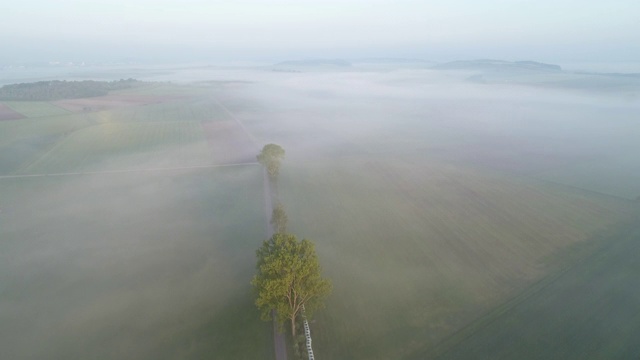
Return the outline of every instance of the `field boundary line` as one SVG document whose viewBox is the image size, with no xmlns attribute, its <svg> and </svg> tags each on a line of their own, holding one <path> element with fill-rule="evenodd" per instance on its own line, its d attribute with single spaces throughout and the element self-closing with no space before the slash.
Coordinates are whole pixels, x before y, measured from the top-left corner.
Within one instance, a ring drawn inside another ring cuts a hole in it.
<svg viewBox="0 0 640 360">
<path fill-rule="evenodd" d="M 91 175 L 114 174 L 122 173 L 145 172 L 174 171 L 173 170 L 201 169 L 208 168 L 233 167 L 246 166 L 255 166 L 260 164 L 256 162 L 247 162 L 245 163 L 217 164 L 176 167 L 168 167 L 150 168 L 136 169 L 118 170 L 102 171 L 80 172 L 56 173 L 34 174 L 12 175 L 0 175 L 0 179 L 20 178 L 39 177 L 73 176 L 76 175 Z"/>
<path fill-rule="evenodd" d="M 35 157 L 30 161 L 25 164 L 21 165 L 15 172 L 21 172 L 26 171 L 33 166 L 37 164 L 50 155 L 53 151 L 61 146 L 70 138 L 75 135 L 79 132 L 95 125 L 89 125 L 85 126 L 79 126 L 81 127 L 71 129 L 68 133 L 64 134 L 43 154 L 37 157 Z"/>
<path fill-rule="evenodd" d="M 254 144 L 258 144 L 257 140 L 244 124 L 224 105 L 219 101 L 216 97 L 212 96 L 213 101 L 229 115 L 243 130 Z"/>
<path fill-rule="evenodd" d="M 582 264 L 594 258 L 599 254 L 615 246 L 618 237 L 630 234 L 636 229 L 637 225 L 638 216 L 632 216 L 630 220 L 619 222 L 615 227 L 616 229 L 611 232 L 606 232 L 582 241 L 596 241 L 592 245 L 592 247 L 587 249 L 585 253 L 575 259 L 571 259 L 568 264 L 562 266 L 526 287 L 509 299 L 486 312 L 485 313 L 458 330 L 430 349 L 413 355 L 409 358 L 438 358 L 448 353 L 457 345 L 461 343 L 494 322 L 498 320 L 498 318 L 511 311 L 519 305 L 551 285 L 568 273 L 572 271 Z M 617 238 L 613 241 L 607 241 L 613 237 Z"/>
<path fill-rule="evenodd" d="M 53 115 L 56 116 L 66 116 L 72 114 L 74 114 L 75 113 L 55 103 L 55 101 L 47 101 L 47 103 L 66 112 L 68 114 Z"/>
<path fill-rule="evenodd" d="M 614 200 L 629 202 L 634 202 L 633 198 L 627 198 L 623 196 L 608 193 L 579 186 L 546 179 L 534 176 L 531 177 L 531 178 L 546 184 L 558 187 L 564 187 L 570 189 L 574 191 L 578 191 L 592 195 L 604 197 Z"/>
</svg>

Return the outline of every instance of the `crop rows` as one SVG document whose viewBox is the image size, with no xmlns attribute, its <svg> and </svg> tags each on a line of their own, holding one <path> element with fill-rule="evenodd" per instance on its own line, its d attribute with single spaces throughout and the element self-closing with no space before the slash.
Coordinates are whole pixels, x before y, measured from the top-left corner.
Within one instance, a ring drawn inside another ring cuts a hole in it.
<svg viewBox="0 0 640 360">
<path fill-rule="evenodd" d="M 113 122 L 88 127 L 72 133 L 62 140 L 47 153 L 21 171 L 24 174 L 108 170 L 119 170 L 139 168 L 203 165 L 210 163 L 208 151 L 199 122 L 165 123 L 125 123 Z"/>
<path fill-rule="evenodd" d="M 560 249 L 586 240 L 596 231 L 623 218 L 626 207 L 591 199 L 581 194 L 562 191 L 531 182 L 433 163 L 405 163 L 388 160 L 374 162 L 348 161 L 330 164 L 288 165 L 281 177 L 283 202 L 290 209 L 294 232 L 306 234 L 317 242 L 318 252 L 328 277 L 333 280 L 334 292 L 314 327 L 314 350 L 319 358 L 401 358 L 433 345 L 483 312 L 498 304 L 550 270 L 549 257 Z"/>
<path fill-rule="evenodd" d="M 3 102 L 14 110 L 20 113 L 29 118 L 35 118 L 53 116 L 67 115 L 71 112 L 48 102 L 40 101 L 6 101 L 8 102 Z"/>
</svg>

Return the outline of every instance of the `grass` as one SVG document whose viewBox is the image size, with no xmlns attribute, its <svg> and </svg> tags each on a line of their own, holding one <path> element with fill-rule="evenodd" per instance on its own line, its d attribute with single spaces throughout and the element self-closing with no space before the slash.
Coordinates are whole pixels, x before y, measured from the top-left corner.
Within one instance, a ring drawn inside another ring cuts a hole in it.
<svg viewBox="0 0 640 360">
<path fill-rule="evenodd" d="M 91 125 L 92 123 L 91 118 L 83 114 L 52 117 L 33 119 L 25 119 L 13 122 L 4 122 L 0 123 L 0 174 L 5 175 L 13 173 L 30 162 L 40 157 L 68 135 L 75 131 Z"/>
<path fill-rule="evenodd" d="M 21 169 L 20 174 L 65 173 L 63 172 L 125 170 L 164 167 L 177 167 L 207 165 L 213 163 L 199 122 L 184 122 L 172 123 L 131 123 L 111 122 L 87 127 L 72 133 L 67 136 L 39 158 Z"/>
<path fill-rule="evenodd" d="M 616 186 L 611 177 L 626 173 L 611 162 L 600 162 L 601 176 L 583 190 L 576 185 L 590 177 L 571 173 L 571 168 L 604 154 L 619 159 L 626 155 L 629 167 L 637 164 L 637 142 L 632 141 L 637 122 L 631 122 L 634 106 L 596 101 L 576 104 L 572 98 L 548 100 L 552 93 L 530 95 L 513 88 L 504 88 L 501 96 L 467 95 L 444 96 L 446 85 L 414 101 L 390 90 L 387 98 L 377 91 L 329 89 L 326 97 L 314 99 L 303 91 L 323 86 L 325 79 L 308 85 L 283 86 L 260 102 L 239 92 L 219 97 L 264 143 L 276 142 L 288 151 L 279 182 L 280 197 L 288 213 L 292 233 L 314 240 L 325 274 L 333 280 L 334 292 L 311 325 L 314 351 L 320 359 L 394 359 L 420 357 L 457 332 L 559 269 L 558 265 L 577 257 L 574 248 L 591 243 L 604 230 L 632 217 L 631 202 L 595 192 Z M 554 168 L 568 175 L 560 185 L 535 178 Z M 629 192 L 639 186 L 627 177 Z M 482 93 L 495 90 L 482 88 Z"/>
<path fill-rule="evenodd" d="M 178 358 L 264 358 L 270 354 L 269 324 L 261 322 L 252 301 L 249 282 L 254 271 L 254 251 L 264 236 L 264 222 L 262 209 L 261 172 L 257 165 L 243 168 L 208 169 L 144 174 L 118 174 L 0 180 L 1 208 L 0 219 L 2 295 L 0 301 L 1 358 Z"/>
<path fill-rule="evenodd" d="M 208 146 L 200 122 L 229 121 L 229 115 L 210 99 L 199 97 L 174 100 L 162 103 L 113 109 L 95 112 L 48 116 L 9 122 L 0 122 L 0 175 L 79 171 L 104 170 L 117 170 L 146 167 L 184 166 L 203 165 L 225 161 L 229 156 L 217 148 L 213 151 Z M 182 88 L 174 88 L 172 95 L 179 95 Z M 23 107 L 29 108 L 29 102 L 24 102 Z M 38 108 L 42 103 L 36 103 L 33 107 Z"/>
<path fill-rule="evenodd" d="M 160 83 L 154 83 L 150 85 L 128 89 L 126 89 L 110 92 L 110 94 L 117 95 L 124 95 L 128 94 L 141 95 L 152 95 L 156 96 L 175 95 L 189 97 L 197 97 L 208 93 L 207 89 L 202 86 L 192 85 L 187 84 L 179 85 L 168 83 L 158 82 Z"/>
<path fill-rule="evenodd" d="M 636 305 L 640 299 L 640 291 L 636 285 L 639 268 L 638 262 L 640 230 L 636 222 L 631 226 L 624 227 L 599 245 L 592 255 L 563 272 L 548 278 L 535 286 L 516 302 L 507 304 L 501 312 L 492 312 L 456 337 L 455 341 L 442 348 L 439 356 L 430 358 L 453 359 L 467 358 L 484 359 L 529 359 L 554 358 L 573 359 L 634 358 L 640 351 L 640 347 L 634 335 L 640 331 L 640 315 Z"/>
<path fill-rule="evenodd" d="M 426 159 L 408 162 L 398 158 L 379 158 L 375 162 L 355 157 L 310 164 L 290 163 L 284 168 L 280 186 L 281 197 L 288 211 L 292 230 L 297 234 L 314 239 L 326 275 L 333 280 L 334 292 L 327 304 L 327 309 L 319 312 L 313 325 L 314 351 L 323 358 L 402 358 L 431 347 L 482 314 L 554 269 L 547 259 L 562 249 L 590 238 L 595 232 L 628 216 L 629 207 L 612 200 L 597 199 L 580 192 L 572 192 L 531 181 L 448 165 Z"/>
<path fill-rule="evenodd" d="M 293 85 L 282 82 L 270 93 L 249 86 L 249 94 L 260 93 L 261 99 L 235 91 L 218 97 L 264 143 L 279 143 L 288 151 L 279 182 L 280 197 L 289 215 L 290 228 L 296 235 L 314 240 L 325 274 L 333 280 L 334 292 L 311 325 L 317 358 L 354 359 L 394 359 L 418 357 L 558 269 L 559 264 L 576 258 L 575 248 L 592 243 L 602 230 L 628 220 L 632 213 L 630 201 L 595 193 L 616 186 L 612 178 L 625 172 L 618 163 L 600 162 L 598 171 L 605 175 L 596 179 L 570 170 L 603 155 L 631 160 L 625 166 L 637 165 L 635 106 L 602 99 L 578 99 L 511 87 L 493 88 L 472 86 L 447 90 L 447 86 L 416 86 L 411 96 L 400 95 L 404 85 L 385 91 L 377 81 L 366 82 L 370 90 L 328 88 L 326 79 L 303 79 Z M 560 186 L 539 175 L 555 169 L 567 175 Z M 308 95 L 317 88 L 328 89 L 324 97 Z M 629 193 L 639 185 L 624 176 Z M 584 189 L 577 188 L 588 178 L 594 182 Z M 330 79 L 344 80 L 340 75 Z"/>
<path fill-rule="evenodd" d="M 214 93 L 261 141 L 281 143 L 288 152 L 278 186 L 294 234 L 314 240 L 326 275 L 333 280 L 334 293 L 312 323 L 314 351 L 320 358 L 383 359 L 419 356 L 554 272 L 570 250 L 632 215 L 630 203 L 509 173 L 523 165 L 525 175 L 543 174 L 550 164 L 527 168 L 539 154 L 527 152 L 581 137 L 571 122 L 551 139 L 544 138 L 559 115 L 574 113 L 574 104 L 538 112 L 523 108 L 548 124 L 524 118 L 514 122 L 498 115 L 518 113 L 520 107 L 501 102 L 442 100 L 409 101 L 352 97 L 342 101 L 314 100 L 275 90 L 257 100 L 225 86 L 179 88 L 163 85 L 130 92 L 145 95 L 186 95 L 162 103 L 0 123 L 0 174 L 27 174 L 177 167 L 217 163 L 216 145 L 233 152 L 246 144 L 235 139 L 220 141 L 227 134 L 236 134 L 236 125 L 210 96 Z M 0 342 L 0 358 L 265 358 L 273 354 L 270 324 L 259 322 L 248 282 L 254 270 L 254 252 L 265 235 L 260 168 L 250 167 L 0 179 Z M 598 139 L 599 128 L 591 126 L 587 140 Z M 571 147 L 561 160 L 574 161 Z"/>
<path fill-rule="evenodd" d="M 54 116 L 65 115 L 71 114 L 70 112 L 49 102 L 39 101 L 5 101 L 4 104 L 5 104 L 17 112 L 18 112 L 29 118 L 34 118 Z"/>
<path fill-rule="evenodd" d="M 143 121 L 148 122 L 177 121 L 222 121 L 229 120 L 228 115 L 216 104 L 209 99 L 203 98 L 192 100 L 181 100 L 168 103 L 153 104 L 142 107 L 135 108 L 135 112 L 127 112 L 120 118 L 138 122 Z"/>
<path fill-rule="evenodd" d="M 541 179 L 563 184 L 567 184 L 581 188 L 634 200 L 640 196 L 640 168 L 636 154 L 630 147 L 628 152 L 622 153 L 608 157 L 596 159 L 555 169 L 534 175 Z"/>
<path fill-rule="evenodd" d="M 211 168 L 37 177 L 0 178 L 0 358 L 174 359 L 179 358 L 252 359 L 273 357 L 271 324 L 262 322 L 254 305 L 250 282 L 255 266 L 255 251 L 265 236 L 261 169 L 254 165 L 227 168 Z M 213 164 L 217 161 L 205 138 L 200 120 L 217 121 L 222 112 L 215 111 L 216 105 L 202 98 L 159 104 L 0 123 L 0 175 L 94 171 L 98 172 Z"/>
</svg>

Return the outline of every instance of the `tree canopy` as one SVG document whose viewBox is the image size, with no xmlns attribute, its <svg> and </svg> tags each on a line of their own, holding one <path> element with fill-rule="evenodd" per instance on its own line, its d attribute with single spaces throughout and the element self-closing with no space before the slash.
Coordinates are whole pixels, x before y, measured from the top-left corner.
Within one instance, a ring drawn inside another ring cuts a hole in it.
<svg viewBox="0 0 640 360">
<path fill-rule="evenodd" d="M 268 144 L 263 147 L 261 153 L 257 157 L 258 162 L 265 166 L 271 178 L 275 179 L 278 176 L 281 162 L 285 155 L 285 150 L 280 146 L 276 144 Z"/>
<path fill-rule="evenodd" d="M 274 229 L 274 233 L 286 233 L 287 224 L 288 220 L 288 216 L 287 215 L 282 204 L 278 204 L 272 211 L 271 223 Z"/>
<path fill-rule="evenodd" d="M 257 250 L 258 264 L 257 262 L 258 274 L 251 280 L 257 291 L 256 305 L 261 311 L 263 320 L 270 320 L 272 311 L 277 311 L 277 320 L 282 327 L 285 320 L 290 320 L 292 334 L 295 338 L 296 330 L 295 319 L 301 313 L 303 305 L 308 316 L 323 306 L 323 301 L 331 291 L 331 284 L 329 280 L 321 277 L 321 270 L 313 242 L 306 239 L 299 241 L 293 234 L 276 233 L 268 240 L 264 241 L 262 247 Z"/>
</svg>

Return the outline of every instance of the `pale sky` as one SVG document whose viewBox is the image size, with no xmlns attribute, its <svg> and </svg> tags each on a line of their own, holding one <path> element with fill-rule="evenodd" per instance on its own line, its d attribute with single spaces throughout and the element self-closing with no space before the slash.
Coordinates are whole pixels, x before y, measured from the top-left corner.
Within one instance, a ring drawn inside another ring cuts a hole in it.
<svg viewBox="0 0 640 360">
<path fill-rule="evenodd" d="M 9 0 L 0 5 L 0 63 L 18 59 L 22 61 L 79 60 L 115 59 L 122 58 L 200 60 L 298 59 L 303 58 L 412 57 L 438 61 L 447 60 L 485 58 L 580 61 L 640 61 L 640 0 L 634 0 L 402 0 L 263 0 L 222 1 L 218 0 Z"/>
</svg>

